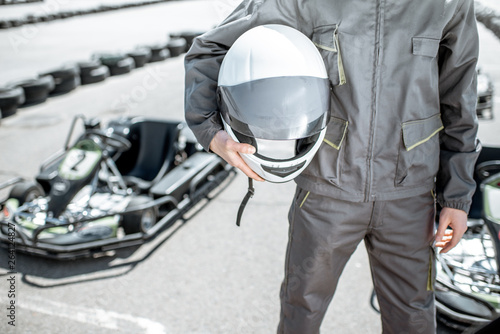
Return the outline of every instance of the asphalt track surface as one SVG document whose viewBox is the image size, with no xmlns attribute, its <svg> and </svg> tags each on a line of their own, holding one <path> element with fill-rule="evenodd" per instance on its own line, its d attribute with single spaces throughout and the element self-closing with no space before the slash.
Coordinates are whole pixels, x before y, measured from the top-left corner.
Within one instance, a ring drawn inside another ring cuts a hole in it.
<svg viewBox="0 0 500 334">
<path fill-rule="evenodd" d="M 286 216 L 294 188 L 293 183 L 281 184 L 258 183 L 254 198 L 250 200 L 239 228 L 235 226 L 237 208 L 246 191 L 246 178 L 239 174 L 214 198 L 195 208 L 151 242 L 139 247 L 118 252 L 115 256 L 66 262 L 54 261 L 16 254 L 16 274 L 7 274 L 7 253 L 0 249 L 0 333 L 164 333 L 187 334 L 229 333 L 274 333 L 279 313 L 279 288 L 281 284 L 288 226 Z M 73 115 L 81 114 L 102 119 L 104 123 L 113 118 L 129 115 L 139 115 L 178 120 L 183 119 L 183 58 L 177 57 L 158 63 L 153 63 L 125 75 L 112 77 L 101 83 L 81 87 L 67 94 L 51 98 L 43 104 L 19 110 L 17 114 L 2 121 L 0 128 L 0 183 L 14 176 L 33 178 L 43 160 L 63 145 Z M 80 59 L 103 47 L 130 48 L 143 41 L 132 37 L 135 29 L 150 22 L 153 28 L 149 28 L 151 42 L 178 28 L 203 29 L 221 20 L 228 2 L 184 1 L 139 8 L 134 12 L 121 11 L 85 17 L 74 18 L 39 26 L 38 35 L 20 49 L 14 50 L 9 38 L 14 29 L 0 33 L 0 73 L 18 78 L 61 62 L 74 60 L 67 52 Z M 322 333 L 381 333 L 380 319 L 369 305 L 372 284 L 365 250 L 361 243 L 346 267 L 334 299 L 330 306 L 322 327 Z M 495 106 L 498 115 L 500 86 L 499 41 L 481 26 L 481 63 L 484 71 L 490 74 L 498 86 Z M 498 119 L 480 122 L 480 138 L 487 144 L 499 144 Z M 16 327 L 8 325 L 9 277 L 14 276 Z M 69 32 L 79 30 L 85 35 L 89 29 L 94 31 L 93 40 L 73 38 L 80 44 L 89 43 L 74 51 Z M 114 26 L 126 27 L 119 17 L 125 17 L 130 26 L 125 35 L 115 30 Z"/>
</svg>

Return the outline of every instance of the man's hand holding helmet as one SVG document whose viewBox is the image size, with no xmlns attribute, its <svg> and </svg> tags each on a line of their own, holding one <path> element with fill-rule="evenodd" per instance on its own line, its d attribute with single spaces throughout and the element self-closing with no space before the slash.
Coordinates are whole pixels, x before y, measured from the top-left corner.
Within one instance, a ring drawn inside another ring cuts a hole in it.
<svg viewBox="0 0 500 334">
<path fill-rule="evenodd" d="M 211 142 L 210 147 L 211 150 L 222 158 L 232 166 L 238 168 L 245 174 L 249 177 L 257 181 L 263 181 L 265 180 L 258 175 L 247 165 L 239 154 L 239 153 L 248 154 L 253 154 L 257 151 L 253 146 L 249 144 L 239 143 L 235 141 L 228 135 L 226 131 L 220 130 L 214 137 Z"/>
</svg>

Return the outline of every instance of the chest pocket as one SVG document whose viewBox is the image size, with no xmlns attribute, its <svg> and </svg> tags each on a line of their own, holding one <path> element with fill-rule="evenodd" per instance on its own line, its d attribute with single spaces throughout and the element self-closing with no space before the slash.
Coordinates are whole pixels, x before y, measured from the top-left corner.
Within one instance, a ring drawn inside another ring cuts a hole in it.
<svg viewBox="0 0 500 334">
<path fill-rule="evenodd" d="M 437 56 L 439 50 L 440 40 L 431 38 L 419 37 L 412 37 L 412 53 L 415 55 L 433 58 Z"/>
<path fill-rule="evenodd" d="M 323 58 L 327 69 L 330 82 L 333 86 L 346 84 L 346 78 L 345 74 L 340 50 L 340 46 L 338 32 L 338 25 L 333 24 L 331 25 L 327 25 L 316 27 L 313 31 L 312 41 L 318 49 Z"/>
</svg>

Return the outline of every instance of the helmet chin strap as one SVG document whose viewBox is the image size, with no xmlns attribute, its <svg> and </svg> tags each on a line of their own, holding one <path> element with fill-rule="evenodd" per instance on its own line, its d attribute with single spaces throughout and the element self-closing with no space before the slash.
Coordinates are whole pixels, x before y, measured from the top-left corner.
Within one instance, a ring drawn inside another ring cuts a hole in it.
<svg viewBox="0 0 500 334">
<path fill-rule="evenodd" d="M 248 184 L 248 189 L 247 193 L 243 199 L 241 203 L 237 214 L 237 218 L 236 225 L 239 226 L 240 226 L 241 218 L 245 207 L 248 201 L 251 197 L 253 197 L 255 190 L 253 187 L 253 179 L 249 177 L 248 180 L 249 186 Z"/>
</svg>

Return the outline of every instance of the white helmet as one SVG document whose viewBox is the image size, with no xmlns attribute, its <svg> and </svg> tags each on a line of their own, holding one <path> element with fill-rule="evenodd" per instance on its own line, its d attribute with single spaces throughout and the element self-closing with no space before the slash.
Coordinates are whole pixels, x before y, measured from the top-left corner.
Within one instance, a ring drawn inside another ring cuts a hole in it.
<svg viewBox="0 0 500 334">
<path fill-rule="evenodd" d="M 218 81 L 219 101 L 223 123 L 226 130 L 233 140 L 253 145 L 257 151 L 254 155 L 240 154 L 245 162 L 258 174 L 267 181 L 276 182 L 288 182 L 301 173 L 311 161 L 323 140 L 330 113 L 330 94 L 328 77 L 322 57 L 312 42 L 300 32 L 288 26 L 271 24 L 256 27 L 246 32 L 238 38 L 226 54 L 221 66 Z"/>
</svg>

